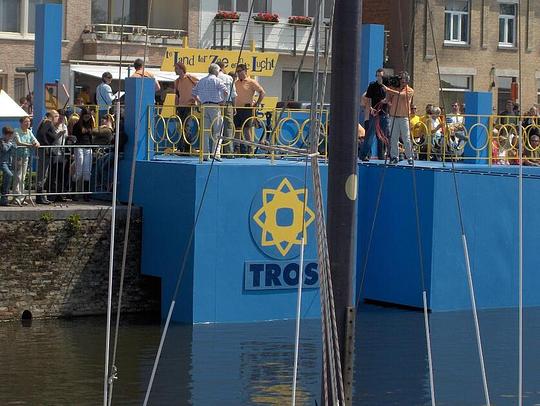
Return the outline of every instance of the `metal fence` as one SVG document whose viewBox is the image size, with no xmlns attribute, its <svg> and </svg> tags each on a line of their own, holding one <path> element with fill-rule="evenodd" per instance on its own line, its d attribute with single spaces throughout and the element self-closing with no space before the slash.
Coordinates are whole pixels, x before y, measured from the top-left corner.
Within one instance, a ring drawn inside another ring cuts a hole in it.
<svg viewBox="0 0 540 406">
<path fill-rule="evenodd" d="M 481 163 L 492 165 L 517 165 L 519 152 L 519 136 L 523 135 L 523 148 L 524 164 L 533 166 L 540 165 L 540 147 L 536 139 L 540 134 L 540 121 L 535 117 L 524 116 L 472 115 L 447 115 L 434 118 L 424 116 L 418 123 L 411 125 L 411 136 L 416 156 L 420 160 L 443 161 L 455 161 Z"/>
<path fill-rule="evenodd" d="M 278 158 L 299 156 L 294 149 L 305 149 L 308 144 L 311 123 L 309 109 L 258 109 L 247 107 L 236 107 L 225 105 L 203 105 L 199 107 L 191 106 L 151 106 L 149 111 L 148 130 L 148 157 L 158 155 L 198 156 L 201 162 L 208 158 L 210 153 L 216 149 L 216 143 L 220 144 L 217 149 L 219 157 L 227 158 L 242 157 Z M 318 149 L 321 156 L 327 157 L 328 110 L 319 110 L 317 121 L 320 123 Z M 219 137 L 223 128 L 223 137 Z"/>
<path fill-rule="evenodd" d="M 1 183 L 5 189 L 1 193 L 13 204 L 24 205 L 42 202 L 71 199 L 76 200 L 81 198 L 87 200 L 93 195 L 110 196 L 112 190 L 114 155 L 113 146 L 105 145 L 67 145 L 63 146 L 43 146 L 36 148 L 18 147 L 11 163 L 2 167 L 0 174 L 2 178 Z"/>
</svg>

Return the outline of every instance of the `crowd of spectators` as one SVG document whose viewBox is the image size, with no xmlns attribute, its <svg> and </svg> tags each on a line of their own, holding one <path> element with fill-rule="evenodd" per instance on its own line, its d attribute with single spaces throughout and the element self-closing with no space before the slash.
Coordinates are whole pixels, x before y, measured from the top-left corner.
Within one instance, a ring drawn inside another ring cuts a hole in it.
<svg viewBox="0 0 540 406">
<path fill-rule="evenodd" d="M 469 141 L 465 121 L 465 106 L 456 101 L 452 103 L 450 112 L 445 112 L 444 108 L 431 104 L 426 104 L 424 114 L 419 114 L 413 102 L 413 91 L 408 85 L 408 74 L 401 73 L 392 83 L 385 77 L 383 68 L 376 71 L 376 80 L 370 83 L 360 102 L 364 109 L 364 123 L 358 127 L 359 147 L 358 153 L 360 161 L 369 161 L 371 152 L 376 145 L 378 160 L 388 159 L 392 165 L 405 158 L 412 164 L 409 144 L 413 143 L 414 159 L 439 161 L 446 160 L 462 160 L 466 145 Z M 519 165 L 518 153 L 519 133 L 523 133 L 523 164 L 529 166 L 540 166 L 540 119 L 538 110 L 534 105 L 525 114 L 521 114 L 519 105 L 512 100 L 508 100 L 503 111 L 491 117 L 489 124 L 482 124 L 484 135 L 489 135 L 484 146 L 488 153 L 489 163 L 500 165 Z M 477 149 L 483 149 L 477 145 L 473 145 Z"/>
<path fill-rule="evenodd" d="M 26 116 L 19 119 L 19 127 L 3 126 L 0 141 L 0 164 L 2 183 L 0 205 L 5 206 L 10 204 L 24 206 L 33 203 L 32 199 L 35 194 L 35 203 L 48 205 L 54 202 L 83 199 L 88 201 L 90 193 L 109 190 L 112 180 L 112 154 L 114 142 L 114 118 L 108 112 L 101 117 L 99 126 L 95 125 L 96 110 L 92 110 L 82 103 L 69 113 L 61 109 L 48 111 L 37 127 L 35 135 L 32 130 L 32 117 Z M 122 146 L 125 141 L 125 136 L 122 130 L 120 140 Z"/>
</svg>

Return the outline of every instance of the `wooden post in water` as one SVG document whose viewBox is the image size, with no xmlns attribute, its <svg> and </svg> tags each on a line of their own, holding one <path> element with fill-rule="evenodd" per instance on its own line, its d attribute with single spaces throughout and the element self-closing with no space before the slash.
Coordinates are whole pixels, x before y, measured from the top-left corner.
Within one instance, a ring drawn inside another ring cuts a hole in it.
<svg viewBox="0 0 540 406">
<path fill-rule="evenodd" d="M 327 232 L 336 316 L 345 394 L 346 405 L 352 405 L 352 396 L 355 305 L 354 290 L 356 267 L 357 193 L 357 136 L 359 117 L 360 85 L 360 63 L 362 12 L 362 1 L 335 0 L 335 6 L 332 41 L 332 69 L 329 146 L 328 204 L 327 209 L 328 215 Z"/>
</svg>

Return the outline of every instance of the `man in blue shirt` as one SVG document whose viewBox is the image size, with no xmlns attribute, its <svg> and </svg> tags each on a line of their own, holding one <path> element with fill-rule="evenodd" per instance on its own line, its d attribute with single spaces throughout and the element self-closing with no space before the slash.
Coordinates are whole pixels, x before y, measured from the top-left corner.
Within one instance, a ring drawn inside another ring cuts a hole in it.
<svg viewBox="0 0 540 406">
<path fill-rule="evenodd" d="M 202 147 L 204 155 L 202 159 L 208 160 L 209 151 L 214 151 L 214 143 L 221 137 L 222 129 L 222 118 L 221 111 L 223 103 L 227 100 L 230 91 L 222 80 L 217 77 L 221 68 L 216 64 L 210 64 L 208 71 L 208 75 L 200 80 L 194 87 L 192 91 L 192 95 L 198 103 L 203 105 L 203 128 Z M 220 160 L 219 144 L 216 149 L 214 159 Z M 211 131 L 211 137 L 208 135 Z"/>
</svg>

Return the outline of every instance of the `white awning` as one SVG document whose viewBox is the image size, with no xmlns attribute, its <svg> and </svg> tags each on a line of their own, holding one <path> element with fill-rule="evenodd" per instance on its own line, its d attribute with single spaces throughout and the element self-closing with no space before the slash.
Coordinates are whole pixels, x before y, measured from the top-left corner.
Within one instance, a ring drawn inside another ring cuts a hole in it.
<svg viewBox="0 0 540 406">
<path fill-rule="evenodd" d="M 109 72 L 113 75 L 113 80 L 118 80 L 119 70 L 118 66 L 110 65 L 94 65 L 79 64 L 75 65 L 70 65 L 70 70 L 76 72 L 98 78 L 100 78 L 104 72 Z M 161 71 L 157 68 L 146 68 L 146 70 L 154 75 L 158 81 L 172 82 L 179 76 L 172 72 Z M 134 67 L 122 67 L 121 78 L 124 79 L 130 76 L 134 71 Z M 206 73 L 191 73 L 197 77 L 201 78 L 207 75 Z"/>
<path fill-rule="evenodd" d="M 0 90 L 0 118 L 18 118 L 23 117 L 28 115 L 4 90 Z"/>
</svg>

